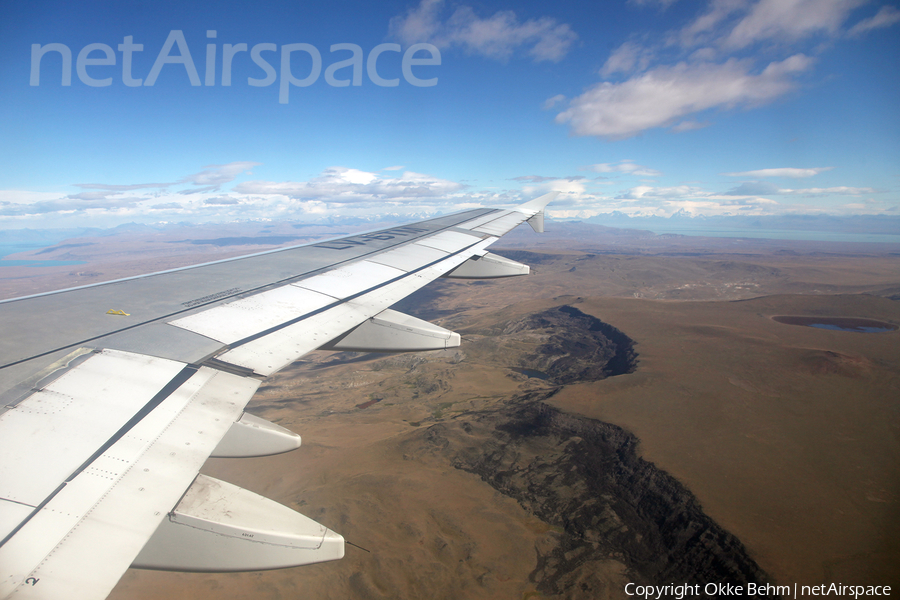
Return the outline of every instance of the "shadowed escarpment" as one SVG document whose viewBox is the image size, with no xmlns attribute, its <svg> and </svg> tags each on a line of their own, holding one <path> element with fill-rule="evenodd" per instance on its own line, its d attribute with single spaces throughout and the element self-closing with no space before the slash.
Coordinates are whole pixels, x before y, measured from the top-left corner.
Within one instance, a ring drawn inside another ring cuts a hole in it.
<svg viewBox="0 0 900 600">
<path fill-rule="evenodd" d="M 414 443 L 447 457 L 455 468 L 479 475 L 482 480 L 558 531 L 557 544 L 551 548 L 535 548 L 538 564 L 529 577 L 541 593 L 574 598 L 597 598 L 610 591 L 610 581 L 596 565 L 614 561 L 624 565 L 629 581 L 660 586 L 673 582 L 704 585 L 719 582 L 737 585 L 768 583 L 769 579 L 748 554 L 742 543 L 707 516 L 694 495 L 673 477 L 637 455 L 638 438 L 615 425 L 564 412 L 546 403 L 561 387 L 528 391 L 487 410 L 465 413 L 427 428 Z M 540 337 L 537 349 L 519 358 L 519 365 L 558 385 L 586 382 L 634 372 L 638 363 L 633 341 L 620 330 L 570 306 L 561 306 L 499 325 L 496 338 Z"/>
<path fill-rule="evenodd" d="M 637 357 L 633 340 L 616 328 L 571 306 L 567 305 L 537 313 L 506 328 L 508 333 L 520 329 L 543 330 L 549 333 L 549 339 L 534 352 L 522 359 L 523 366 L 544 372 L 554 383 L 561 384 L 595 381 L 609 377 L 633 372 L 637 367 Z"/>
<path fill-rule="evenodd" d="M 438 423 L 424 432 L 424 444 L 450 457 L 454 467 L 476 474 L 500 493 L 516 499 L 522 507 L 561 532 L 556 547 L 538 554 L 531 580 L 542 593 L 572 597 L 599 597 L 607 584 L 594 573 L 594 564 L 612 559 L 625 565 L 629 581 L 658 585 L 673 583 L 703 584 L 720 582 L 736 585 L 768 582 L 768 578 L 748 554 L 741 542 L 707 516 L 693 494 L 671 476 L 637 455 L 638 438 L 617 426 L 559 411 L 543 402 L 556 392 L 552 389 L 514 397 L 499 410 L 461 416 L 450 422 Z"/>
</svg>

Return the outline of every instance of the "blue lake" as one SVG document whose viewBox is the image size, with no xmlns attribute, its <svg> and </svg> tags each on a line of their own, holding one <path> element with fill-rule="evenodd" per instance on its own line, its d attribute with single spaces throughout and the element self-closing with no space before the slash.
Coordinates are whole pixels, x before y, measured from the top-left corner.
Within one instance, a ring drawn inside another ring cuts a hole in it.
<svg viewBox="0 0 900 600">
<path fill-rule="evenodd" d="M 5 267 L 23 266 L 36 267 L 42 267 L 63 266 L 85 264 L 87 261 L 78 261 L 74 260 L 70 261 L 50 260 L 43 261 L 41 260 L 6 260 L 0 259 L 0 268 Z"/>
<path fill-rule="evenodd" d="M 0 243 L 0 258 L 10 255 L 38 249 L 49 246 L 51 244 L 41 243 L 16 243 L 8 244 Z"/>
<path fill-rule="evenodd" d="M 810 327 L 829 330 L 842 331 L 849 331 L 867 333 L 877 333 L 891 331 L 894 329 L 888 327 L 868 327 L 864 326 L 850 327 L 842 327 L 834 324 L 820 323 L 812 323 L 808 325 Z"/>
<path fill-rule="evenodd" d="M 70 261 L 52 260 L 35 260 L 31 259 L 23 260 L 4 260 L 4 257 L 16 254 L 22 252 L 37 250 L 41 248 L 52 246 L 54 243 L 42 242 L 25 243 L 20 242 L 18 243 L 4 244 L 0 242 L 0 267 L 11 267 L 20 266 L 41 267 L 64 266 L 83 264 L 87 261 L 80 261 L 74 260 Z"/>
</svg>

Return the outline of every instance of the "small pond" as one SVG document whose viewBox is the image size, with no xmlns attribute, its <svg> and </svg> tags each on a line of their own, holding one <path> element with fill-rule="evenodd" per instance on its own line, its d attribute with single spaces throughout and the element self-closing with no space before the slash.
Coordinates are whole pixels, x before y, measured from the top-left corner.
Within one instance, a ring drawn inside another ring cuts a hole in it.
<svg viewBox="0 0 900 600">
<path fill-rule="evenodd" d="M 851 317 L 820 317 L 798 316 L 772 316 L 773 321 L 785 324 L 810 327 L 829 330 L 844 331 L 863 333 L 880 333 L 894 331 L 898 329 L 897 325 L 877 320 Z"/>
<path fill-rule="evenodd" d="M 535 378 L 543 380 L 549 380 L 550 376 L 543 372 L 536 370 L 524 368 L 520 368 L 512 367 L 511 370 L 519 373 L 525 375 L 530 378 Z"/>
</svg>

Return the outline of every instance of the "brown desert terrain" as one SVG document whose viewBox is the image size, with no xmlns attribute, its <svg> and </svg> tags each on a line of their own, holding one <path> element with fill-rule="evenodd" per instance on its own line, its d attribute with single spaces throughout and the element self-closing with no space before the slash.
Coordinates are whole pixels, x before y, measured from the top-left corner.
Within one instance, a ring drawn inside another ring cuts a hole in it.
<svg viewBox="0 0 900 600">
<path fill-rule="evenodd" d="M 545 237 L 519 230 L 498 243 L 498 253 L 533 266 L 532 276 L 483 282 L 438 281 L 396 307 L 462 333 L 462 347 L 442 352 L 395 355 L 315 352 L 264 382 L 248 410 L 304 435 L 303 447 L 292 453 L 259 459 L 209 460 L 204 472 L 277 500 L 340 532 L 350 544 L 342 561 L 270 572 L 205 574 L 129 571 L 109 598 L 626 598 L 625 583 L 731 583 L 900 585 L 900 330 L 900 253 L 888 245 L 689 238 L 583 225 L 549 225 Z M 82 245 L 64 249 L 84 270 L 120 278 L 140 266 L 140 240 L 132 236 L 126 253 L 100 260 L 77 254 Z M 67 267 L 33 281 L 26 268 L 0 272 L 5 293 L 85 278 Z M 886 324 L 886 332 L 864 333 L 802 326 L 805 318 L 857 319 Z M 154 265 L 175 266 L 173 244 L 162 258 L 144 254 Z"/>
</svg>

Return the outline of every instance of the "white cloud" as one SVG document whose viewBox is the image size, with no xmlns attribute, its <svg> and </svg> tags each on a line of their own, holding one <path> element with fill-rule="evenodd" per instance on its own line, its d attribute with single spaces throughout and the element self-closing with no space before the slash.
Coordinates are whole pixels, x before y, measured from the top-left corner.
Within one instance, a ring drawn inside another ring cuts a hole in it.
<svg viewBox="0 0 900 600">
<path fill-rule="evenodd" d="M 756 3 L 745 17 L 739 21 L 723 41 L 724 46 L 730 48 L 744 48 L 759 41 L 793 42 L 817 34 L 835 34 L 847 18 L 851 11 L 863 4 L 866 0 L 761 0 Z"/>
<path fill-rule="evenodd" d="M 900 21 L 900 10 L 890 5 L 886 5 L 881 7 L 877 14 L 872 17 L 862 20 L 852 27 L 849 32 L 850 35 L 861 35 L 875 29 L 884 28 L 888 27 Z"/>
<path fill-rule="evenodd" d="M 617 197 L 619 199 L 634 200 L 646 198 L 700 198 L 710 196 L 710 193 L 705 191 L 700 188 L 684 185 L 667 187 L 656 187 L 643 185 L 634 187 Z"/>
<path fill-rule="evenodd" d="M 689 61 L 694 62 L 712 62 L 716 60 L 718 56 L 718 52 L 714 48 L 708 47 L 704 47 L 694 50 L 689 57 Z"/>
<path fill-rule="evenodd" d="M 52 200 L 60 197 L 61 193 L 51 192 L 38 192 L 23 190 L 0 190 L 0 206 L 11 204 L 26 205 L 44 201 Z"/>
<path fill-rule="evenodd" d="M 779 193 L 779 188 L 771 183 L 765 182 L 746 182 L 724 193 L 724 195 L 735 196 L 765 196 Z"/>
<path fill-rule="evenodd" d="M 657 216 L 668 217 L 678 213 L 697 215 L 701 214 L 709 216 L 734 214 L 751 215 L 761 215 L 782 212 L 786 209 L 776 201 L 769 198 L 754 196 L 738 197 L 712 193 L 699 187 L 690 185 L 666 186 L 639 185 L 626 190 L 614 197 L 597 196 L 586 193 L 561 197 L 551 205 L 548 214 L 560 218 L 583 218 L 616 211 L 633 216 Z"/>
<path fill-rule="evenodd" d="M 429 40 L 435 40 L 443 24 L 439 22 L 439 13 L 444 0 L 422 0 L 418 7 L 410 9 L 404 16 L 394 16 L 389 23 L 389 35 L 408 44 L 412 44 Z"/>
<path fill-rule="evenodd" d="M 627 0 L 629 4 L 633 4 L 638 6 L 653 5 L 657 5 L 661 8 L 664 9 L 673 4 L 677 0 Z"/>
<path fill-rule="evenodd" d="M 769 198 L 750 195 L 738 197 L 727 194 L 715 194 L 695 186 L 684 185 L 664 187 L 657 187 L 644 185 L 633 187 L 614 199 L 632 205 L 626 212 L 633 214 L 668 216 L 680 212 L 696 215 L 702 214 L 707 216 L 733 214 L 752 214 L 756 215 L 771 214 L 779 206 L 778 202 Z"/>
<path fill-rule="evenodd" d="M 760 73 L 754 75 L 752 61 L 732 58 L 722 64 L 703 63 L 693 64 L 682 62 L 672 66 L 657 67 L 621 83 L 604 82 L 596 85 L 570 102 L 568 109 L 556 115 L 556 123 L 569 123 L 573 135 L 591 135 L 611 139 L 627 138 L 651 128 L 668 126 L 687 115 L 714 108 L 722 109 L 763 104 L 783 95 L 794 88 L 793 76 L 808 69 L 814 61 L 803 54 L 798 54 L 779 62 L 772 62 Z"/>
<path fill-rule="evenodd" d="M 601 69 L 600 73 L 604 78 L 616 73 L 630 73 L 636 71 L 642 71 L 647 68 L 654 57 L 653 51 L 633 41 L 629 41 L 624 43 L 615 50 L 614 50 Z"/>
<path fill-rule="evenodd" d="M 858 195 L 878 193 L 877 189 L 866 187 L 862 188 L 842 186 L 836 186 L 838 187 L 822 188 L 790 189 L 782 189 L 778 190 L 778 194 L 789 195 L 819 196 L 832 195 Z"/>
<path fill-rule="evenodd" d="M 565 101 L 566 96 L 562 94 L 559 94 L 547 99 L 542 105 L 542 109 L 547 110 L 552 108 L 559 103 Z"/>
<path fill-rule="evenodd" d="M 221 165 L 208 165 L 200 172 L 186 176 L 174 182 L 126 184 L 83 183 L 74 184 L 75 187 L 92 191 L 69 195 L 70 199 L 108 198 L 127 191 L 150 190 L 162 190 L 176 186 L 186 184 L 203 187 L 183 190 L 178 193 L 187 194 L 217 190 L 222 185 L 232 182 L 240 175 L 261 164 L 244 160 Z"/>
<path fill-rule="evenodd" d="M 817 36 L 836 37 L 852 11 L 868 0 L 712 0 L 707 10 L 686 26 L 669 34 L 667 42 L 687 49 L 702 46 L 714 47 L 727 52 L 742 49 L 760 43 L 791 44 Z"/>
<path fill-rule="evenodd" d="M 307 200 L 314 199 L 334 203 L 376 202 L 388 199 L 393 200 L 431 198 L 442 197 L 459 191 L 463 186 L 459 183 L 409 171 L 396 178 L 382 177 L 377 174 L 344 167 L 332 167 L 324 171 L 320 176 L 305 182 L 294 182 L 250 181 L 239 184 L 234 188 L 236 192 L 248 194 L 280 194 L 291 198 Z"/>
<path fill-rule="evenodd" d="M 823 167 L 819 168 L 772 168 L 740 172 L 722 173 L 726 176 L 737 177 L 775 177 L 804 178 L 814 176 L 820 173 L 832 170 L 834 167 Z"/>
<path fill-rule="evenodd" d="M 517 181 L 531 183 L 543 183 L 549 181 L 554 181 L 559 178 L 554 177 L 550 177 L 535 175 L 530 175 L 526 176 L 519 176 L 511 179 Z"/>
<path fill-rule="evenodd" d="M 76 195 L 41 201 L 27 204 L 11 203 L 0 204 L 0 216 L 14 216 L 43 215 L 64 212 L 84 212 L 92 210 L 100 210 L 110 212 L 118 212 L 136 207 L 144 198 L 132 195 L 107 197 L 107 194 L 98 195 L 88 194 L 85 198 L 76 193 Z"/>
<path fill-rule="evenodd" d="M 732 15 L 745 9 L 749 4 L 748 0 L 712 0 L 709 4 L 709 9 L 689 24 L 681 29 L 670 33 L 668 43 L 688 48 L 714 43 L 720 37 L 727 28 L 724 24 Z"/>
<path fill-rule="evenodd" d="M 693 120 L 688 119 L 677 124 L 672 127 L 670 131 L 674 133 L 679 133 L 687 131 L 695 130 L 704 128 L 709 126 L 711 124 L 708 122 L 700 122 Z"/>
<path fill-rule="evenodd" d="M 418 6 L 409 10 L 405 15 L 393 17 L 389 24 L 389 36 L 406 44 L 429 42 L 443 48 L 459 47 L 468 53 L 503 61 L 508 60 L 515 52 L 524 51 L 536 61 L 548 61 L 557 62 L 565 56 L 578 37 L 567 24 L 560 24 L 555 19 L 544 17 L 521 22 L 513 11 L 500 11 L 489 17 L 481 18 L 470 6 L 459 6 L 446 19 L 442 19 L 444 11 L 444 0 L 422 0 Z"/>
<path fill-rule="evenodd" d="M 180 180 L 179 183 L 190 183 L 194 185 L 217 187 L 225 183 L 229 183 L 245 172 L 249 172 L 254 166 L 260 165 L 260 163 L 250 162 L 245 161 L 243 162 L 234 162 L 223 165 L 211 165 L 207 166 L 200 172 L 186 177 Z"/>
<path fill-rule="evenodd" d="M 167 183 L 152 183 L 130 184 L 101 184 L 97 183 L 75 184 L 73 185 L 83 189 L 98 190 L 103 190 L 116 193 L 124 191 L 144 189 L 161 189 L 173 186 L 175 182 Z"/>
<path fill-rule="evenodd" d="M 651 168 L 636 164 L 631 160 L 625 159 L 615 163 L 600 163 L 588 166 L 583 168 L 599 173 L 621 173 L 638 176 L 653 177 L 661 176 L 662 172 Z"/>
<path fill-rule="evenodd" d="M 210 198 L 206 198 L 203 202 L 207 205 L 222 206 L 230 206 L 240 204 L 240 201 L 236 198 L 225 195 L 226 196 L 219 196 Z"/>
</svg>

